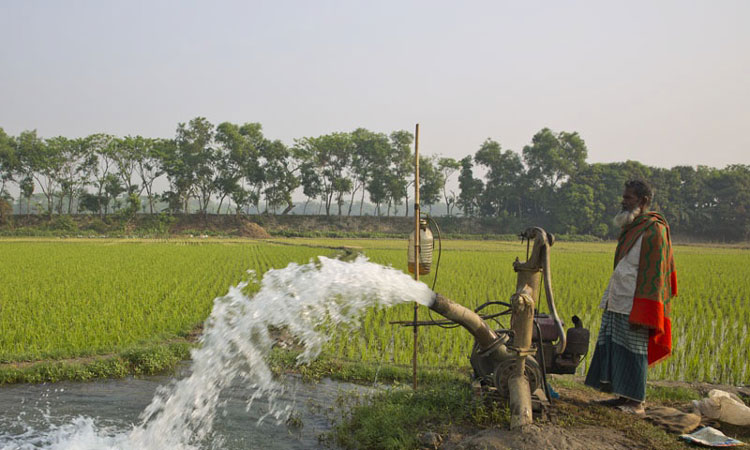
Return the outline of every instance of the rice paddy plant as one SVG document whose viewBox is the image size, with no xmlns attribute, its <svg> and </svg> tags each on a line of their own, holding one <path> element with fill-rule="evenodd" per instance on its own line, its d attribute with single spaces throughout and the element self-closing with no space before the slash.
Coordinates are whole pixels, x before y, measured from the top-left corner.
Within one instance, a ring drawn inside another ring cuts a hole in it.
<svg viewBox="0 0 750 450">
<path fill-rule="evenodd" d="M 285 267 L 291 260 L 303 263 L 322 251 L 317 249 L 245 242 L 69 241 L 1 241 L 0 247 L 0 362 L 25 361 L 66 358 L 116 352 L 134 346 L 161 342 L 188 333 L 203 322 L 210 312 L 214 298 L 225 293 L 229 287 L 248 277 L 247 270 L 252 269 L 261 274 L 272 267 Z M 247 289 L 258 289 L 254 284 Z"/>
<path fill-rule="evenodd" d="M 271 267 L 285 267 L 291 260 L 303 264 L 317 255 L 331 255 L 331 249 L 318 246 L 360 246 L 372 261 L 406 271 L 406 242 L 398 240 L 285 239 L 279 243 L 246 241 L 75 241 L 0 241 L 0 362 L 72 357 L 120 351 L 131 346 L 156 343 L 190 332 L 208 316 L 214 298 L 247 277 L 248 268 L 260 275 Z M 649 371 L 650 378 L 742 384 L 750 383 L 750 282 L 750 252 L 744 249 L 675 246 L 675 255 L 678 273 L 679 295 L 672 303 L 674 355 Z M 435 290 L 472 309 L 490 300 L 508 300 L 515 287 L 514 258 L 525 259 L 526 246 L 516 242 L 478 241 L 445 241 Z M 552 280 L 558 311 L 568 325 L 577 314 L 591 331 L 591 353 L 597 336 L 601 314 L 598 304 L 612 270 L 614 243 L 557 243 L 552 249 Z M 358 330 L 346 329 L 335 332 L 326 346 L 327 355 L 369 363 L 411 365 L 413 329 L 388 322 L 413 319 L 414 305 L 406 304 L 392 308 L 368 310 Z M 432 326 L 419 328 L 418 354 L 420 367 L 468 368 L 473 338 L 462 328 L 445 329 Z M 419 320 L 429 320 L 428 308 L 419 307 Z M 432 287 L 434 271 L 421 279 Z M 546 301 L 541 300 L 540 310 L 546 311 Z M 588 362 L 578 369 L 583 373 Z"/>
<path fill-rule="evenodd" d="M 679 295 L 672 302 L 673 340 L 673 356 L 649 370 L 649 378 L 741 384 L 750 383 L 750 337 L 747 332 L 750 318 L 750 252 L 743 249 L 675 246 L 675 255 L 678 273 Z M 525 260 L 525 246 L 515 243 L 454 241 L 445 246 L 435 290 L 472 309 L 489 300 L 508 300 L 515 287 L 515 274 L 512 269 L 512 262 L 516 256 Z M 558 243 L 552 250 L 552 283 L 558 311 L 568 327 L 572 325 L 572 316 L 577 314 L 591 331 L 590 352 L 578 373 L 585 373 L 598 333 L 601 311 L 598 306 L 612 270 L 615 243 Z M 333 354 L 359 357 L 366 361 L 388 361 L 407 366 L 411 362 L 413 337 L 412 328 L 388 324 L 392 321 L 413 320 L 413 305 L 404 305 L 369 315 L 363 322 L 363 332 L 334 338 L 329 347 Z M 462 328 L 447 329 L 432 326 L 419 328 L 418 360 L 421 367 L 468 367 L 473 338 Z M 373 261 L 406 271 L 405 243 L 400 241 L 366 241 L 359 244 Z M 429 309 L 420 307 L 419 320 L 428 320 Z M 431 287 L 435 272 L 422 278 Z M 543 295 L 539 306 L 542 312 L 547 312 Z M 432 319 L 440 320 L 440 316 L 432 312 Z"/>
</svg>

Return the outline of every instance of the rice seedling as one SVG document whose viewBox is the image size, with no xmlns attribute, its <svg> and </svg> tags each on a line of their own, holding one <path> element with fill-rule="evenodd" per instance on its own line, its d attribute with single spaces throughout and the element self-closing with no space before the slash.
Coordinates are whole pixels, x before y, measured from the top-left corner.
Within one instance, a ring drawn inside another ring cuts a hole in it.
<svg viewBox="0 0 750 450">
<path fill-rule="evenodd" d="M 148 241 L 0 240 L 0 362 L 66 358 L 122 351 L 134 345 L 156 344 L 189 333 L 209 315 L 214 297 L 225 294 L 229 287 L 249 278 L 248 269 L 260 275 L 269 269 L 284 267 L 290 262 L 304 263 L 318 255 L 332 255 L 330 247 L 359 246 L 372 261 L 406 271 L 406 243 L 399 240 L 282 239 L 271 242 L 228 240 Z M 750 319 L 750 252 L 743 249 L 675 246 L 680 295 L 672 302 L 674 355 L 649 371 L 650 378 L 742 384 L 750 383 L 750 337 L 747 332 Z M 525 247 L 516 242 L 480 241 L 445 241 L 435 290 L 472 309 L 490 300 L 508 300 L 516 283 L 511 261 L 525 258 Z M 575 313 L 591 331 L 593 350 L 601 313 L 597 306 L 612 269 L 614 243 L 558 243 L 552 248 L 552 278 L 559 314 L 568 324 Z M 412 354 L 412 330 L 388 322 L 413 319 L 413 305 L 403 305 L 392 308 L 371 310 L 362 318 L 359 330 L 339 330 L 331 336 L 325 351 L 329 356 L 375 364 L 410 365 Z M 433 326 L 419 328 L 419 366 L 468 368 L 473 337 L 461 328 L 445 329 Z M 421 280 L 432 287 L 435 271 Z M 428 319 L 428 309 L 420 307 L 420 320 Z M 247 289 L 258 289 L 251 283 Z"/>
</svg>

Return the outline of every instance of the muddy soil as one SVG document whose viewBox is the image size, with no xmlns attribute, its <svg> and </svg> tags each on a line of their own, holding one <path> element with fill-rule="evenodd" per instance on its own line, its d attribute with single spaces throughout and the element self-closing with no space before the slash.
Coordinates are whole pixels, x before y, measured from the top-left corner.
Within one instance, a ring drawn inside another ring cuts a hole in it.
<svg viewBox="0 0 750 450">
<path fill-rule="evenodd" d="M 465 435 L 458 433 L 450 435 L 440 448 L 448 450 L 493 450 L 516 449 L 549 449 L 572 450 L 594 449 L 609 450 L 644 449 L 651 447 L 642 445 L 624 436 L 620 432 L 606 428 L 592 426 L 572 428 L 566 428 L 549 424 L 539 425 L 533 424 L 525 432 L 495 429 L 483 430 L 475 434 Z"/>
<path fill-rule="evenodd" d="M 627 449 L 696 448 L 678 440 L 679 433 L 671 432 L 659 435 L 650 431 L 658 428 L 646 419 L 612 409 L 594 405 L 596 401 L 611 397 L 590 389 L 577 387 L 569 388 L 557 387 L 560 397 L 549 410 L 549 414 L 542 418 L 535 417 L 535 423 L 522 431 L 512 431 L 506 428 L 496 428 L 486 429 L 453 427 L 449 432 L 435 438 L 431 436 L 423 442 L 425 448 L 437 448 L 451 450 L 545 449 L 579 450 L 598 449 L 610 450 Z M 710 389 L 720 389 L 746 397 L 750 395 L 750 389 L 704 383 L 664 382 L 655 382 L 662 386 L 691 388 L 704 396 Z M 717 422 L 705 422 L 700 425 L 709 425 L 721 429 L 725 434 L 747 442 L 750 431 Z M 651 406 L 667 405 L 685 412 L 691 412 L 691 402 L 647 402 Z"/>
</svg>

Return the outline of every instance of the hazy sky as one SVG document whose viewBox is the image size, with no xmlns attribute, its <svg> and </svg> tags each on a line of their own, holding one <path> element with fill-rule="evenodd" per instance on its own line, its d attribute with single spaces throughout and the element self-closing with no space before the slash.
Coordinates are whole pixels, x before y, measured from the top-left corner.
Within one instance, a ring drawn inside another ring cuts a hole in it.
<svg viewBox="0 0 750 450">
<path fill-rule="evenodd" d="M 487 136 L 499 141 L 504 148 L 520 152 L 537 130 L 578 131 L 589 147 L 589 162 L 636 160 L 654 166 L 750 164 L 750 1 L 493 1 L 483 2 L 339 1 L 198 2 L 186 1 L 1 1 L 0 6 L 0 126 L 13 136 L 26 129 L 37 129 L 41 136 L 81 136 L 96 132 L 172 137 L 177 124 L 201 115 L 213 122 L 261 122 L 267 136 L 291 144 L 295 138 L 363 127 L 384 132 L 421 126 L 420 149 L 422 153 L 461 157 L 474 153 Z"/>
</svg>

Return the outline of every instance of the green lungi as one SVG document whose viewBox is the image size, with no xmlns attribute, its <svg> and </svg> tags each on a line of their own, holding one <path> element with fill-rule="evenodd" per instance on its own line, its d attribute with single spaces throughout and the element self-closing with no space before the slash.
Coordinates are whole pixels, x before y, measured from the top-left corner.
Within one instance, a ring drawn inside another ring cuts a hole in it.
<svg viewBox="0 0 750 450">
<path fill-rule="evenodd" d="M 643 401 L 645 396 L 648 361 L 648 348 L 649 330 L 641 327 L 631 328 L 628 315 L 604 311 L 596 346 L 585 381 L 585 385 L 637 401 Z"/>
</svg>

